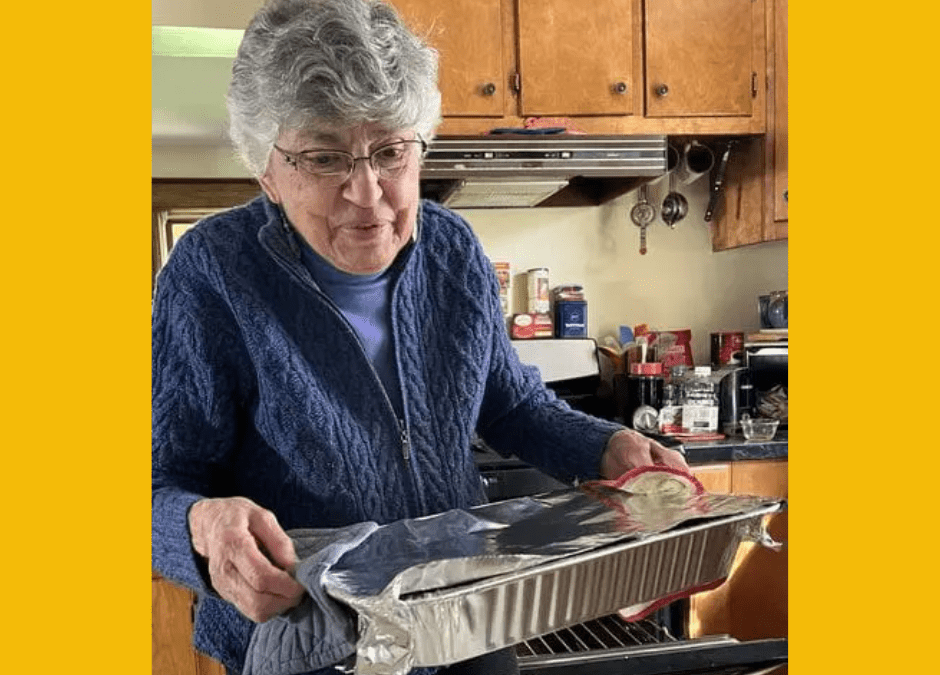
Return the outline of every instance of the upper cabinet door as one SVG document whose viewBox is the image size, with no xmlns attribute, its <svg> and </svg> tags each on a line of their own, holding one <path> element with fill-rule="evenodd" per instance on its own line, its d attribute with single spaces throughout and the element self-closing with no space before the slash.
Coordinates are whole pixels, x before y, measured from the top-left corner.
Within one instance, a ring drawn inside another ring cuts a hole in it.
<svg viewBox="0 0 940 675">
<path fill-rule="evenodd" d="M 518 0 L 518 34 L 519 68 L 521 77 L 520 112 L 521 116 L 542 115 L 633 115 L 640 99 L 634 72 L 634 0 L 594 0 L 588 3 L 573 3 L 568 0 Z"/>
<path fill-rule="evenodd" d="M 721 116 L 752 116 L 757 87 L 764 87 L 763 77 L 755 63 L 755 24 L 762 31 L 760 10 L 763 0 L 647 0 L 645 14 L 646 60 L 646 113 L 648 117 Z"/>
<path fill-rule="evenodd" d="M 503 115 L 508 92 L 508 69 L 504 63 L 501 0 L 391 0 L 408 25 L 438 50 L 440 55 L 440 69 L 439 76 L 444 116 L 464 116 L 499 117 Z"/>
<path fill-rule="evenodd" d="M 788 202 L 785 197 L 788 187 L 788 0 L 775 0 L 773 20 L 774 56 L 774 105 L 772 111 L 772 131 L 774 135 L 774 175 L 773 198 L 774 219 L 777 223 L 788 220 Z M 786 229 L 774 233 L 778 236 L 786 237 Z"/>
</svg>

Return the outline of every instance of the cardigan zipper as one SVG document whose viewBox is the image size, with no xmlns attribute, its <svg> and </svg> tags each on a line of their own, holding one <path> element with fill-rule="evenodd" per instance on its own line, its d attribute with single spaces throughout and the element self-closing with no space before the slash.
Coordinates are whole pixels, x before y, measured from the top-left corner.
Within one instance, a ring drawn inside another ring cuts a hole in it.
<svg viewBox="0 0 940 675">
<path fill-rule="evenodd" d="M 410 459 L 410 437 L 405 420 L 399 419 L 401 442 L 403 457 L 407 463 Z"/>
<path fill-rule="evenodd" d="M 305 286 L 312 289 L 330 308 L 344 324 L 358 346 L 365 361 L 373 373 L 389 409 L 399 428 L 402 455 L 405 462 L 410 464 L 411 448 L 411 442 L 406 420 L 399 418 L 389 395 L 377 371 L 368 357 L 356 331 L 330 297 L 321 291 L 318 287 L 296 271 L 291 262 L 278 251 L 267 245 L 263 240 L 262 245 L 270 254 L 281 261 L 282 266 Z M 394 325 L 391 327 L 397 343 L 397 336 Z M 400 377 L 400 367 L 397 362 L 398 356 L 396 349 L 396 366 L 399 370 Z M 294 234 L 290 231 L 287 236 L 291 238 Z M 405 394 L 402 390 L 403 404 Z"/>
</svg>

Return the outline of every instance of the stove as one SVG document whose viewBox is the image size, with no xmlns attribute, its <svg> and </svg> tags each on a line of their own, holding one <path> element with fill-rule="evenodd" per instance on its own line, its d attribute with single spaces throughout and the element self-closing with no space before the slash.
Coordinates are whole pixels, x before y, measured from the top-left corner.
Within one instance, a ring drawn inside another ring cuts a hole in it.
<svg viewBox="0 0 940 675">
<path fill-rule="evenodd" d="M 601 379 L 596 342 L 592 339 L 573 338 L 569 339 L 548 339 L 512 340 L 513 346 L 523 363 L 537 367 L 546 385 L 573 408 L 606 419 L 613 419 L 615 405 L 612 399 L 600 395 Z M 481 439 L 475 439 L 472 445 L 477 465 L 480 469 L 488 499 L 494 501 L 525 496 L 569 487 L 513 456 L 504 457 L 488 447 Z"/>
</svg>

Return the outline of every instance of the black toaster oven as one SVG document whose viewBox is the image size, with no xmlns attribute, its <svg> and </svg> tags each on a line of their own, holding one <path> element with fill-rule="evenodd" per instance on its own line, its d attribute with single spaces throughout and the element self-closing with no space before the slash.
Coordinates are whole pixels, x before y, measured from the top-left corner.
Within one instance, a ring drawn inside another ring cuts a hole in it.
<svg viewBox="0 0 940 675">
<path fill-rule="evenodd" d="M 778 340 L 776 341 L 746 342 L 744 346 L 744 364 L 747 368 L 750 382 L 753 389 L 753 416 L 770 417 L 780 420 L 780 428 L 788 427 L 788 340 Z"/>
</svg>

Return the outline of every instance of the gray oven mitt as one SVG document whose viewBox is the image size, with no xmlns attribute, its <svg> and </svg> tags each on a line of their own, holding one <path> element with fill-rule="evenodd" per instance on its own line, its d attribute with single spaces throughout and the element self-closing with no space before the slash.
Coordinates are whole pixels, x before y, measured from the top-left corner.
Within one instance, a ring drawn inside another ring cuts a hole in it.
<svg viewBox="0 0 940 675">
<path fill-rule="evenodd" d="M 327 595 L 322 584 L 322 576 L 344 553 L 356 547 L 379 527 L 375 522 L 365 522 L 338 529 L 300 529 L 287 532 L 293 541 L 300 562 L 297 567 L 295 577 L 309 591 L 301 603 L 289 612 L 271 619 L 255 628 L 248 647 L 243 675 L 289 675 L 307 672 L 339 663 L 356 653 L 357 631 L 357 617 L 355 612 Z"/>
</svg>

